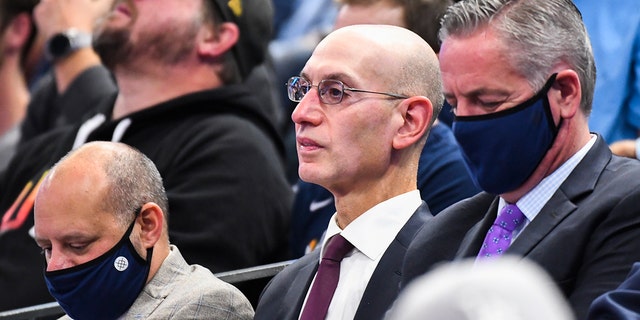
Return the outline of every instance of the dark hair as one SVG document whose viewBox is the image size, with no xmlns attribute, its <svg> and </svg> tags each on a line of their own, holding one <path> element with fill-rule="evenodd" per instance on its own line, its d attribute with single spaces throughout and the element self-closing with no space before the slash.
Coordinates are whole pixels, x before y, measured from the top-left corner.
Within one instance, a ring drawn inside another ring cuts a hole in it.
<svg viewBox="0 0 640 320">
<path fill-rule="evenodd" d="M 235 65 L 235 73 L 239 79 L 235 79 L 242 81 L 246 79 L 255 67 L 263 63 L 267 54 L 268 45 L 272 36 L 273 26 L 273 6 L 270 0 L 209 0 L 205 1 L 205 10 L 209 11 L 209 17 L 213 18 L 215 27 L 224 22 L 231 22 L 237 25 L 240 32 L 239 41 L 233 46 L 230 56 L 234 59 L 230 59 Z"/>
<path fill-rule="evenodd" d="M 154 163 L 145 155 L 135 148 L 125 144 L 119 144 L 117 151 L 112 153 L 112 157 L 106 159 L 102 159 L 102 165 L 110 185 L 108 193 L 106 194 L 104 203 L 107 207 L 106 209 L 117 214 L 122 225 L 125 227 L 131 223 L 133 217 L 132 213 L 137 214 L 136 210 L 139 210 L 141 205 L 150 202 L 156 203 L 162 210 L 168 224 L 169 207 L 168 200 L 164 187 L 162 178 Z"/>
<path fill-rule="evenodd" d="M 224 55 L 222 63 L 223 67 L 219 75 L 223 83 L 228 84 L 240 83 L 242 80 L 240 73 L 239 66 L 233 53 L 232 52 L 228 52 Z M 212 27 L 217 30 L 226 21 L 222 14 L 220 7 L 214 3 L 216 1 L 203 1 L 203 18 L 205 22 L 211 23 Z"/>
<path fill-rule="evenodd" d="M 432 48 L 437 53 L 439 53 L 440 47 L 440 42 L 438 37 L 438 33 L 440 26 L 440 22 L 447 8 L 454 3 L 452 0 L 402 0 L 405 4 L 405 18 L 408 30 L 411 30 L 421 36 Z"/>
<path fill-rule="evenodd" d="M 531 87 L 535 90 L 541 89 L 549 77 L 555 65 L 562 62 L 567 64 L 578 74 L 582 91 L 581 108 L 586 116 L 590 114 L 596 78 L 595 62 L 589 38 L 580 12 L 571 0 L 464 0 L 450 6 L 444 17 L 440 31 L 440 39 L 444 41 L 449 36 L 465 36 L 486 28 L 494 29 L 499 38 L 509 49 L 506 53 L 512 67 L 529 80 Z"/>
</svg>

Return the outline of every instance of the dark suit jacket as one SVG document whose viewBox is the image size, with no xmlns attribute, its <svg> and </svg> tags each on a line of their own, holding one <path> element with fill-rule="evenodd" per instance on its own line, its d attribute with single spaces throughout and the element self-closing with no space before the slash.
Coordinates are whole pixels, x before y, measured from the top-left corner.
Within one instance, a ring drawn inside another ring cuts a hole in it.
<svg viewBox="0 0 640 320">
<path fill-rule="evenodd" d="M 546 270 L 567 297 L 578 319 L 584 319 L 590 304 L 598 296 L 616 287 L 625 279 L 634 261 L 640 261 L 640 161 L 613 156 L 602 137 L 598 136 L 596 143 L 542 209 L 538 215 L 522 232 L 506 253 L 525 257 L 537 263 Z M 457 258 L 475 257 L 479 251 L 488 229 L 497 216 L 498 197 L 482 193 L 439 213 L 440 219 L 433 219 L 432 228 L 446 228 L 444 222 L 481 218 L 466 234 L 456 255 Z M 428 247 L 439 238 L 421 232 L 407 254 L 404 272 L 408 281 L 429 269 L 418 269 L 419 264 L 410 260 L 432 259 L 423 253 L 433 251 Z"/>
<path fill-rule="evenodd" d="M 640 319 L 640 263 L 636 262 L 633 266 L 632 270 L 627 279 L 615 290 L 607 292 L 596 299 L 591 306 L 587 319 L 599 320 L 608 319 Z"/>
<path fill-rule="evenodd" d="M 408 246 L 418 229 L 427 221 L 433 217 L 424 201 L 400 231 L 382 257 L 368 284 L 356 313 L 355 319 L 371 320 L 382 319 L 385 313 L 398 295 L 401 276 L 401 265 Z M 305 297 L 318 268 L 319 256 L 319 248 L 302 257 L 275 276 L 263 291 L 257 307 L 254 320 L 264 319 L 293 320 L 298 319 Z"/>
<path fill-rule="evenodd" d="M 419 230 L 408 248 L 402 269 L 403 277 L 400 284 L 402 288 L 414 279 L 432 269 L 439 264 L 454 260 L 460 244 L 468 230 L 484 217 L 485 213 L 482 209 L 478 211 L 478 207 L 485 208 L 492 202 L 494 197 L 481 193 L 485 195 L 479 198 L 478 196 L 463 200 L 446 209 L 435 216 Z M 459 215 L 455 212 L 465 213 Z"/>
</svg>

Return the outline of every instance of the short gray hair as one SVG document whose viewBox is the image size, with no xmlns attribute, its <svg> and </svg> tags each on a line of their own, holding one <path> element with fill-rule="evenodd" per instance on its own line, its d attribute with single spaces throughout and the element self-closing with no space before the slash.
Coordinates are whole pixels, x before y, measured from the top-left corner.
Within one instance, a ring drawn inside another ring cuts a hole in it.
<svg viewBox="0 0 640 320">
<path fill-rule="evenodd" d="M 528 79 L 530 84 L 536 91 L 542 88 L 549 77 L 552 69 L 557 63 L 565 62 L 578 74 L 582 91 L 581 108 L 587 117 L 591 110 L 596 78 L 596 69 L 590 41 L 580 13 L 571 0 L 466 0 L 458 2 L 449 8 L 443 18 L 439 35 L 441 42 L 450 36 L 467 36 L 485 27 L 491 27 L 510 50 L 506 54 L 512 66 Z"/>
<path fill-rule="evenodd" d="M 154 163 L 146 156 L 138 150 L 126 145 L 122 145 L 126 148 L 121 148 L 110 157 L 102 162 L 103 169 L 109 182 L 109 189 L 104 199 L 104 203 L 110 211 L 115 213 L 119 217 L 119 221 L 127 225 L 131 223 L 132 212 L 137 214 L 143 204 L 150 202 L 156 203 L 163 211 L 166 223 L 168 218 L 168 201 L 161 176 Z"/>
<path fill-rule="evenodd" d="M 81 157 L 84 162 L 90 162 L 96 170 L 102 170 L 107 181 L 107 190 L 100 196 L 101 210 L 112 213 L 116 218 L 118 223 L 123 229 L 128 227 L 135 218 L 144 204 L 152 202 L 158 205 L 163 212 L 165 223 L 163 227 L 167 229 L 168 215 L 168 200 L 160 173 L 153 162 L 140 151 L 126 144 L 101 141 L 96 141 L 85 144 L 79 148 L 69 152 L 54 165 L 47 179 L 54 175 L 55 171 L 72 157 Z"/>
</svg>

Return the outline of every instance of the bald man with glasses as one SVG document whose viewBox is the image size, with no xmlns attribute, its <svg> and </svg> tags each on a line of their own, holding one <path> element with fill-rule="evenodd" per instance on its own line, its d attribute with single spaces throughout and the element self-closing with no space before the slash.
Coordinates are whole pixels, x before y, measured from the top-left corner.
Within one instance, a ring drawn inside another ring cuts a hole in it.
<svg viewBox="0 0 640 320">
<path fill-rule="evenodd" d="M 432 216 L 417 188 L 418 161 L 429 131 L 443 102 L 437 58 L 430 46 L 415 33 L 401 27 L 376 25 L 358 25 L 339 29 L 327 36 L 317 47 L 300 74 L 287 81 L 288 97 L 298 104 L 291 117 L 295 124 L 300 177 L 305 181 L 321 185 L 333 194 L 337 211 L 329 222 L 325 239 L 316 250 L 299 259 L 276 276 L 263 292 L 254 319 L 381 319 L 398 294 L 400 269 L 406 248 L 416 232 Z"/>
</svg>

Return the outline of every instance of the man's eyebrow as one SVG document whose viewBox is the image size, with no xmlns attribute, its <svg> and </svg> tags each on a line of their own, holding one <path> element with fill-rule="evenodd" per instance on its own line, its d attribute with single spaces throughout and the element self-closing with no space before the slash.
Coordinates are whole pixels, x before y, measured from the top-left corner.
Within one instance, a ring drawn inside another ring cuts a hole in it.
<svg viewBox="0 0 640 320">
<path fill-rule="evenodd" d="M 456 98 L 455 94 L 451 93 L 443 92 L 443 95 L 446 100 L 456 99 L 454 98 Z"/>
<path fill-rule="evenodd" d="M 468 97 L 478 96 L 485 95 L 493 95 L 506 96 L 510 95 L 510 92 L 506 90 L 502 89 L 479 88 L 462 94 L 463 96 Z"/>
<path fill-rule="evenodd" d="M 92 241 L 98 238 L 99 237 L 95 235 L 91 235 L 84 233 L 78 232 L 74 232 L 55 238 L 58 240 L 63 242 L 84 241 Z M 38 243 L 49 243 L 51 242 L 50 238 L 36 237 L 35 236 L 35 241 Z"/>
<path fill-rule="evenodd" d="M 61 240 L 66 242 L 77 241 L 89 241 L 99 238 L 97 237 L 99 236 L 90 234 L 79 232 L 75 232 L 67 234 L 66 234 L 60 237 Z"/>
<path fill-rule="evenodd" d="M 39 245 L 44 244 L 49 244 L 50 242 L 51 241 L 47 238 L 37 237 L 34 238 L 35 242 Z"/>
<path fill-rule="evenodd" d="M 323 76 L 321 80 L 338 80 L 342 82 L 348 83 L 353 82 L 353 78 L 344 73 L 339 72 L 337 73 L 331 73 L 324 76 Z M 309 75 L 305 72 L 301 72 L 299 77 L 302 77 L 306 79 L 310 79 Z"/>
<path fill-rule="evenodd" d="M 330 79 L 337 80 L 347 83 L 351 83 L 354 82 L 353 78 L 348 75 L 344 73 L 332 73 L 328 75 L 327 74 L 326 79 Z"/>
</svg>

